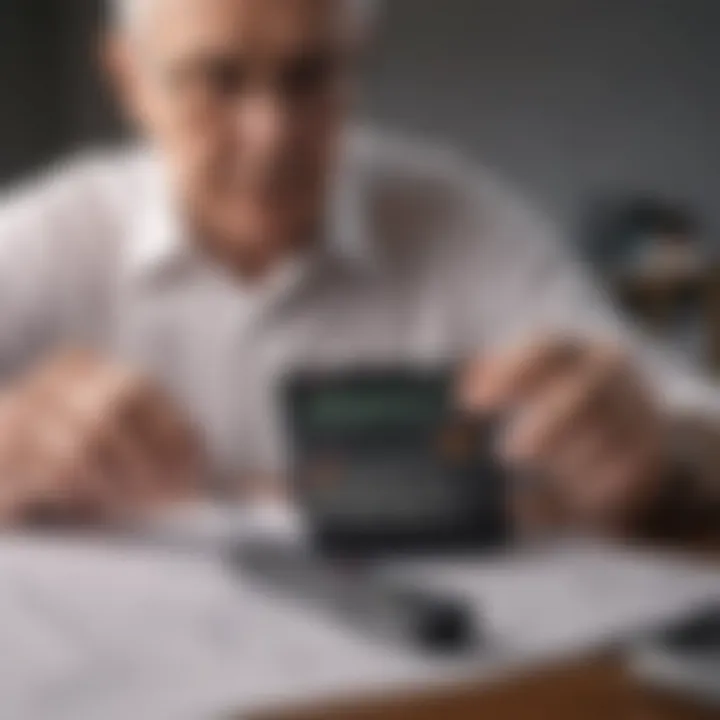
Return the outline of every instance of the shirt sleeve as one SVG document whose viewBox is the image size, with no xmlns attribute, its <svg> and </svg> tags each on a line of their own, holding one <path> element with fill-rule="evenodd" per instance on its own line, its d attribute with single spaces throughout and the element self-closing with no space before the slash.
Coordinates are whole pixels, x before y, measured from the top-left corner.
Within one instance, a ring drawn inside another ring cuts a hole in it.
<svg viewBox="0 0 720 720">
<path fill-rule="evenodd" d="M 586 338 L 614 343 L 625 348 L 641 368 L 662 401 L 676 411 L 707 415 L 720 420 L 720 391 L 713 382 L 665 347 L 646 335 L 619 311 L 607 294 L 593 278 L 590 270 L 573 252 L 570 247 L 541 215 L 525 205 L 511 193 L 487 180 L 475 183 L 472 220 L 466 231 L 476 253 L 474 262 L 465 264 L 476 268 L 476 274 L 465 283 L 471 296 L 465 300 L 465 307 L 470 309 L 466 327 L 469 337 L 475 337 L 482 348 L 496 348 L 551 334 Z"/>
<path fill-rule="evenodd" d="M 62 341 L 70 293 L 80 294 L 79 273 L 85 261 L 78 239 L 89 229 L 87 221 L 95 205 L 91 195 L 83 196 L 86 179 L 78 166 L 52 173 L 0 198 L 0 382 L 6 381 Z"/>
</svg>

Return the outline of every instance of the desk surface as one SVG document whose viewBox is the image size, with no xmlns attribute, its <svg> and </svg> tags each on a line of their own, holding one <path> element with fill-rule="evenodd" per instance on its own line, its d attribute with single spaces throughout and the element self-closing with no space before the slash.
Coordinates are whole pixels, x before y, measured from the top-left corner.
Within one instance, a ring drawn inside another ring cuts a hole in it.
<svg viewBox="0 0 720 720">
<path fill-rule="evenodd" d="M 261 718 L 257 720 L 438 720 L 476 720 L 481 717 L 496 720 L 527 720 L 537 718 L 551 718 L 557 720 L 719 720 L 720 714 L 717 709 L 699 706 L 670 695 L 641 686 L 626 672 L 622 653 L 607 653 L 560 666 L 547 667 L 521 673 L 509 680 L 494 684 L 467 685 L 433 693 L 419 693 L 415 696 L 381 701 L 357 701 L 325 708 Z M 720 560 L 720 533 L 715 537 L 697 542 L 692 553 Z"/>
<path fill-rule="evenodd" d="M 292 720 L 447 720 L 476 720 L 481 717 L 496 720 L 525 720 L 537 718 L 562 720 L 718 720 L 718 709 L 703 708 L 639 686 L 625 673 L 621 658 L 605 656 L 565 666 L 536 671 L 497 685 L 464 688 L 440 694 L 362 706 L 356 704 L 293 715 Z"/>
</svg>

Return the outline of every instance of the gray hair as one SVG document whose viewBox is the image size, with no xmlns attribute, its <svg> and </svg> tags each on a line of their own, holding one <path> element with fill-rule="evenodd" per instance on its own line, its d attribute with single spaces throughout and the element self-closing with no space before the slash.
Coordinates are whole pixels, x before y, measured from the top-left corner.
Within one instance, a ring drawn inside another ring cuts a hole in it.
<svg viewBox="0 0 720 720">
<path fill-rule="evenodd" d="M 151 4 L 151 0 L 110 0 L 111 21 L 114 25 L 125 28 L 134 25 L 142 8 L 146 8 Z M 364 24 L 368 22 L 373 15 L 379 0 L 341 0 L 347 3 L 352 7 L 353 12 L 357 14 L 359 21 Z"/>
</svg>

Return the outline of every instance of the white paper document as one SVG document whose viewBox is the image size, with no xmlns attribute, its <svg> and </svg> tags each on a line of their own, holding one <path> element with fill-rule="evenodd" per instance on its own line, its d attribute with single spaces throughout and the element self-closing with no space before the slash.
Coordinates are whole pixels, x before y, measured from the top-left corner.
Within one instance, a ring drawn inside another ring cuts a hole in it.
<svg viewBox="0 0 720 720">
<path fill-rule="evenodd" d="M 0 541 L 0 689 L 3 720 L 167 720 L 226 718 L 232 711 L 242 716 L 266 708 L 285 707 L 431 685 L 458 679 L 488 676 L 512 664 L 588 649 L 720 597 L 720 577 L 712 568 L 692 567 L 680 562 L 581 545 L 500 560 L 426 563 L 391 570 L 463 597 L 476 609 L 484 624 L 488 644 L 460 663 L 447 664 L 413 655 L 404 649 L 361 638 L 336 621 L 266 596 L 238 573 L 220 554 L 182 552 L 86 541 L 10 539 Z"/>
<path fill-rule="evenodd" d="M 488 646 L 511 658 L 563 654 L 622 640 L 683 616 L 689 611 L 720 600 L 720 568 L 690 563 L 687 558 L 624 549 L 578 541 L 574 541 L 537 551 L 480 562 L 476 560 L 425 562 L 392 570 L 396 578 L 401 571 L 425 587 L 441 589 L 467 601 L 486 622 Z"/>
</svg>

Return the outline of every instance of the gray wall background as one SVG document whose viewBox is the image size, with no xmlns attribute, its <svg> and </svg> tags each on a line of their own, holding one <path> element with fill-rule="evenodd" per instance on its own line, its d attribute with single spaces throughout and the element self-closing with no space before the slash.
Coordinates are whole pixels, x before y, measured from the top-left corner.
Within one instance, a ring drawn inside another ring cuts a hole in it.
<svg viewBox="0 0 720 720">
<path fill-rule="evenodd" d="M 720 0 L 386 0 L 383 24 L 372 54 L 366 113 L 381 122 L 460 147 L 518 186 L 562 223 L 572 226 L 596 200 L 624 193 L 656 193 L 694 206 L 720 241 L 720 82 Z M 98 17 L 98 0 L 0 0 L 0 182 L 7 182 L 75 146 L 109 136 L 115 126 L 92 67 L 92 29 Z"/>
<path fill-rule="evenodd" d="M 384 34 L 378 47 L 370 103 L 371 113 L 398 126 L 456 143 L 518 185 L 562 221 L 573 225 L 596 200 L 624 193 L 654 193 L 692 205 L 708 221 L 710 234 L 720 234 L 720 2 L 716 0 L 389 0 Z"/>
</svg>

